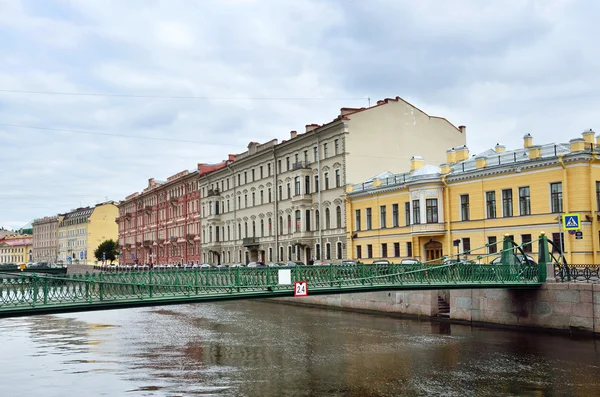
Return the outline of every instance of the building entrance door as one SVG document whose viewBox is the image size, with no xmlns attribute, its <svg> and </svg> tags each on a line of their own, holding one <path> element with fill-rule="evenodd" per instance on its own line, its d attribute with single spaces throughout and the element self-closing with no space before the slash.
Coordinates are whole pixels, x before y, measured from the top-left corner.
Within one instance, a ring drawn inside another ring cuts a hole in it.
<svg viewBox="0 0 600 397">
<path fill-rule="evenodd" d="M 427 262 L 434 263 L 441 263 L 443 254 L 442 243 L 435 241 L 431 241 L 425 244 L 425 257 Z"/>
</svg>

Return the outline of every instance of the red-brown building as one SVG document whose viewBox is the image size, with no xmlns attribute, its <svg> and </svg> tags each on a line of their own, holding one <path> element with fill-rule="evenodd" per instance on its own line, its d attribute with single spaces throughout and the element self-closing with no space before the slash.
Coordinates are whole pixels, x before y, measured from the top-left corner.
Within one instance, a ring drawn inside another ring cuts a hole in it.
<svg viewBox="0 0 600 397">
<path fill-rule="evenodd" d="M 153 178 L 149 179 L 147 187 L 141 192 L 130 194 L 119 206 L 119 216 L 115 219 L 119 226 L 119 245 L 121 254 L 119 264 L 173 264 L 200 263 L 202 250 L 200 235 L 201 225 L 200 192 L 198 188 L 198 179 L 202 176 L 225 167 L 235 160 L 233 155 L 228 160 L 217 164 L 198 164 L 197 170 L 191 171 L 185 170 L 169 177 L 166 181 L 157 181 Z"/>
</svg>

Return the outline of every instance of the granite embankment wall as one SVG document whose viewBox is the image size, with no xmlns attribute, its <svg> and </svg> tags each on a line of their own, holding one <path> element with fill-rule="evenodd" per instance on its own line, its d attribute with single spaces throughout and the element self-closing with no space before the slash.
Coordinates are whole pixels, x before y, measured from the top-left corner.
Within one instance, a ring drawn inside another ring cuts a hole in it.
<svg viewBox="0 0 600 397">
<path fill-rule="evenodd" d="M 600 333 L 600 284 L 578 283 L 546 283 L 538 289 L 532 290 L 489 289 L 457 290 L 450 290 L 450 319 L 459 320 L 480 323 L 489 323 L 516 326 L 590 332 Z"/>
<path fill-rule="evenodd" d="M 335 308 L 347 310 L 355 310 L 425 317 L 435 317 L 439 313 L 438 296 L 444 298 L 450 305 L 449 321 L 494 324 L 498 325 L 600 333 L 600 284 L 568 283 L 547 283 L 539 288 L 531 290 L 511 289 L 479 289 L 412 291 L 389 291 L 362 293 L 329 295 L 318 295 L 299 298 L 277 298 L 283 302 Z"/>
</svg>

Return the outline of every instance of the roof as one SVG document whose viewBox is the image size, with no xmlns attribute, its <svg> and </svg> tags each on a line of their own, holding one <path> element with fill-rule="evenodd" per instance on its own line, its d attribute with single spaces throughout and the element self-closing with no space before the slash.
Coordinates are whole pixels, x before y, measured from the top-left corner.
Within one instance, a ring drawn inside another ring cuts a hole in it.
<svg viewBox="0 0 600 397">
<path fill-rule="evenodd" d="M 14 246 L 31 245 L 32 243 L 33 238 L 32 237 L 30 238 L 24 238 L 6 239 L 2 241 L 2 245 Z"/>
<path fill-rule="evenodd" d="M 93 211 L 93 208 L 88 207 L 86 208 L 80 208 L 66 214 L 63 220 L 67 220 L 69 219 L 82 217 L 86 217 L 91 215 Z"/>
<path fill-rule="evenodd" d="M 412 173 L 412 176 L 417 177 L 415 176 L 436 175 L 441 173 L 441 168 L 437 166 L 431 165 L 424 165 Z"/>
</svg>

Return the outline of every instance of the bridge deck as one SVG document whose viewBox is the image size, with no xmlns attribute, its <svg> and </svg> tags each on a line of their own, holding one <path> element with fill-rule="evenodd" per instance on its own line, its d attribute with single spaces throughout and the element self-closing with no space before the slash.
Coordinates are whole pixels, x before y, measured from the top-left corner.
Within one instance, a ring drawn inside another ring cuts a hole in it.
<svg viewBox="0 0 600 397">
<path fill-rule="evenodd" d="M 279 297 L 293 295 L 293 284 L 280 284 L 281 268 L 250 269 L 238 268 L 226 270 L 197 270 L 149 271 L 113 273 L 98 273 L 60 277 L 37 274 L 16 276 L 5 274 L 0 282 L 0 317 L 73 311 L 80 311 L 218 300 Z M 454 263 L 446 265 L 388 265 L 308 266 L 289 268 L 291 282 L 307 281 L 309 294 L 326 294 L 360 292 L 379 290 L 409 290 L 475 288 L 533 288 L 540 285 L 537 266 L 518 264 L 504 265 Z"/>
</svg>

